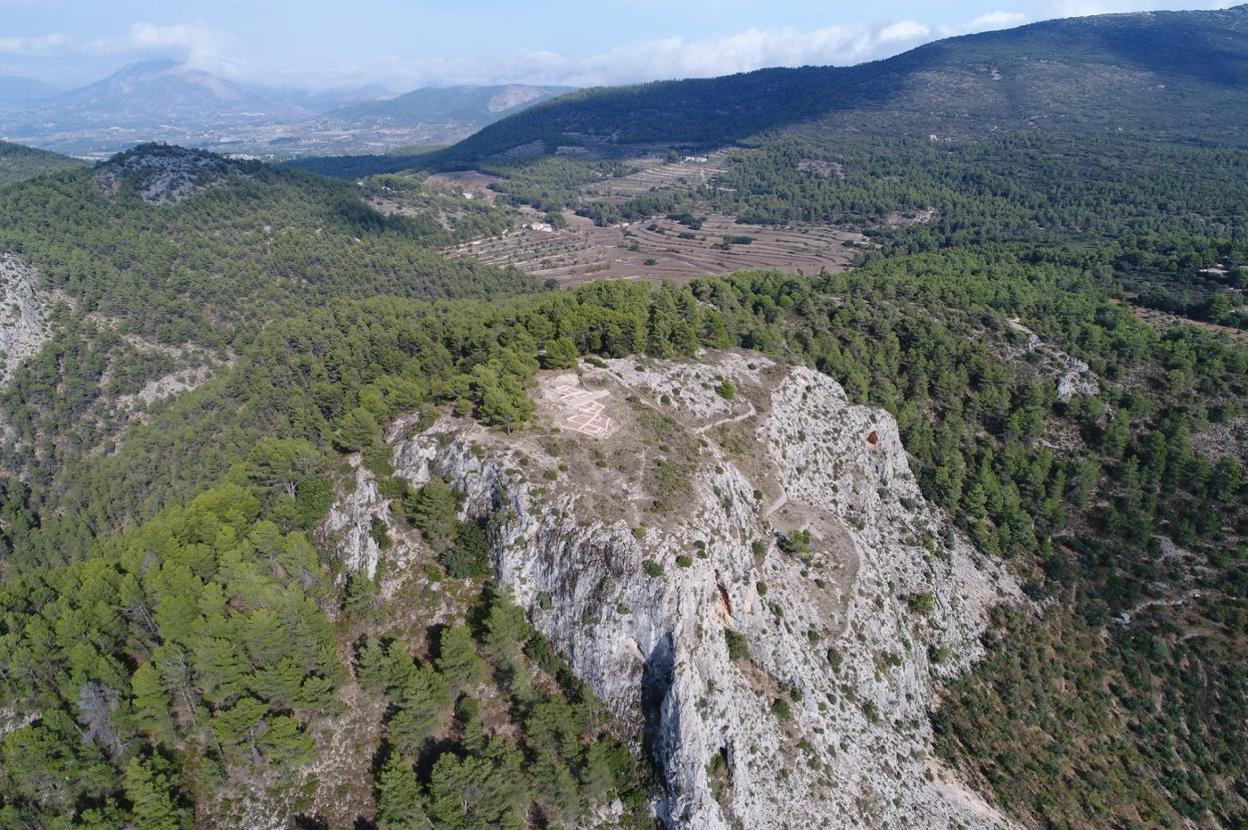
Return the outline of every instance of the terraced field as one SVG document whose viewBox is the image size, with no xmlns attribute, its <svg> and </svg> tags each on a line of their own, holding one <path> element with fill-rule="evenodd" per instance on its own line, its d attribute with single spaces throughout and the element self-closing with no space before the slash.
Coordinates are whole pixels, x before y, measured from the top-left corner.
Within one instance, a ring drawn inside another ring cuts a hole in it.
<svg viewBox="0 0 1248 830">
<path fill-rule="evenodd" d="M 653 157 L 628 160 L 627 164 L 640 168 L 638 172 L 628 176 L 592 183 L 584 186 L 583 191 L 588 199 L 608 203 L 623 202 L 649 191 L 679 188 L 684 189 L 694 188 L 708 183 L 726 168 L 732 150 L 720 150 L 706 156 L 696 157 L 675 162 L 664 162 L 661 158 Z"/>
<path fill-rule="evenodd" d="M 782 228 L 738 224 L 730 216 L 710 215 L 697 232 L 666 218 L 641 223 L 600 228 L 589 220 L 567 213 L 568 228 L 548 231 L 535 213 L 529 213 L 524 228 L 499 237 L 473 241 L 450 250 L 453 256 L 476 258 L 493 265 L 512 265 L 542 278 L 553 279 L 562 284 L 575 284 L 603 278 L 685 281 L 709 275 L 754 269 L 776 269 L 802 275 L 816 274 L 821 270 L 846 270 L 858 250 L 870 244 L 864 236 L 834 227 L 800 227 Z M 752 240 L 748 243 L 725 244 L 725 237 Z"/>
</svg>

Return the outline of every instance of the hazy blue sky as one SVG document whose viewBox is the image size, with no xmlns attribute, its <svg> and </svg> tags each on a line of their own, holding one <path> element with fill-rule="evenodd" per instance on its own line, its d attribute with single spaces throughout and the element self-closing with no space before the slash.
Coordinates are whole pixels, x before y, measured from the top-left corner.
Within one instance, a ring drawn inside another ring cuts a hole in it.
<svg viewBox="0 0 1248 830">
<path fill-rule="evenodd" d="M 238 80 L 318 88 L 373 83 L 397 90 L 424 85 L 518 81 L 583 85 L 720 74 L 768 65 L 845 64 L 886 56 L 938 37 L 1014 25 L 1051 17 L 1147 9 L 1228 7 L 1235 2 L 1119 0 L 879 0 L 872 2 L 773 0 L 462 0 L 451 2 L 375 0 L 0 0 L 0 74 L 29 75 L 68 85 L 94 80 L 133 60 L 172 56 Z"/>
</svg>

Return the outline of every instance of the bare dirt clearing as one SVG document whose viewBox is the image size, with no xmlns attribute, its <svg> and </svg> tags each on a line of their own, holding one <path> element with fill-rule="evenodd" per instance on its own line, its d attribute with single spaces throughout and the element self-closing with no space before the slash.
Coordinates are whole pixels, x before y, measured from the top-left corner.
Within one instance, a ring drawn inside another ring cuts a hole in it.
<svg viewBox="0 0 1248 830">
<path fill-rule="evenodd" d="M 425 182 L 430 188 L 453 196 L 470 199 L 479 199 L 492 205 L 499 194 L 495 191 L 490 189 L 490 185 L 503 181 L 501 178 L 476 171 L 460 171 L 434 174 L 427 177 Z"/>
<path fill-rule="evenodd" d="M 1248 331 L 1184 317 L 1162 311 L 1133 304 L 1130 304 L 1130 310 L 1138 318 L 1157 327 L 1166 328 L 1177 325 L 1188 325 L 1200 328 L 1213 333 L 1222 333 L 1243 344 L 1248 343 Z M 1122 303 L 1116 300 L 1110 300 L 1117 305 Z"/>
<path fill-rule="evenodd" d="M 696 232 L 666 217 L 629 225 L 597 227 L 590 220 L 567 213 L 568 228 L 552 230 L 543 227 L 534 214 L 530 226 L 499 237 L 472 241 L 450 250 L 451 256 L 476 258 L 490 265 L 515 266 L 541 278 L 554 279 L 563 284 L 576 284 L 601 279 L 634 279 L 686 281 L 705 276 L 754 269 L 777 269 L 800 275 L 846 270 L 852 263 L 858 248 L 871 244 L 859 233 L 833 227 L 779 227 L 739 224 L 727 215 L 711 214 Z M 751 240 L 748 244 L 725 243 L 725 237 Z"/>
</svg>

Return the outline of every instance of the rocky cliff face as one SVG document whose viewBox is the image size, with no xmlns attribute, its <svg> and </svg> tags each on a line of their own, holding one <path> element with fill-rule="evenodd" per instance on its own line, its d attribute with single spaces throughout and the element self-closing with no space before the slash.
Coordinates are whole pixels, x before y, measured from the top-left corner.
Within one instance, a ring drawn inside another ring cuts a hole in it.
<svg viewBox="0 0 1248 830">
<path fill-rule="evenodd" d="M 376 576 L 382 548 L 372 532 L 374 518 L 390 527 L 394 524 L 389 504 L 380 493 L 375 475 L 363 466 L 358 455 L 351 458 L 351 484 L 336 500 L 322 528 L 321 538 L 341 552 L 344 565 L 349 572 L 366 574 L 370 579 Z"/>
<path fill-rule="evenodd" d="M 48 336 L 47 299 L 39 288 L 35 271 L 20 258 L 12 254 L 0 253 L 0 387 L 5 384 L 15 368 L 21 361 L 37 352 Z"/>
<path fill-rule="evenodd" d="M 409 438 L 414 420 L 392 430 L 395 470 L 416 485 L 442 475 L 466 494 L 465 514 L 492 517 L 495 569 L 534 621 L 628 728 L 637 727 L 669 790 L 655 810 L 671 828 L 950 827 L 1005 828 L 1010 823 L 942 772 L 933 758 L 926 711 L 935 704 L 938 681 L 962 671 L 977 658 L 989 607 L 1018 596 L 1012 579 L 981 557 L 924 502 L 909 468 L 893 419 L 883 412 L 849 404 L 837 383 L 810 370 L 781 368 L 755 355 L 711 354 L 701 364 L 623 361 L 541 381 L 539 427 L 510 437 L 449 417 Z M 345 493 L 331 512 L 340 536 L 364 546 L 343 553 L 354 566 L 370 570 L 379 554 L 346 528 L 366 529 L 374 516 L 372 493 Z"/>
</svg>

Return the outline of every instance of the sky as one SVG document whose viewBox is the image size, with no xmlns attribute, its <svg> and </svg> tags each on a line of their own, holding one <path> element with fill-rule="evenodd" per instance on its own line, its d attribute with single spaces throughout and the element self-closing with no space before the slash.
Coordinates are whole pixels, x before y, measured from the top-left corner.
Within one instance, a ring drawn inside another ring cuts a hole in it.
<svg viewBox="0 0 1248 830">
<path fill-rule="evenodd" d="M 170 57 L 243 83 L 322 90 L 372 85 L 393 93 L 428 85 L 523 83 L 586 86 L 725 74 L 767 66 L 842 65 L 883 58 L 940 37 L 1010 27 L 1048 18 L 1126 11 L 1225 8 L 1244 1 L 1216 2 L 1125 0 L 827 0 L 460 0 L 451 3 L 413 0 L 0 0 L 0 74 L 34 77 L 66 88 L 96 80 L 133 61 Z"/>
</svg>

